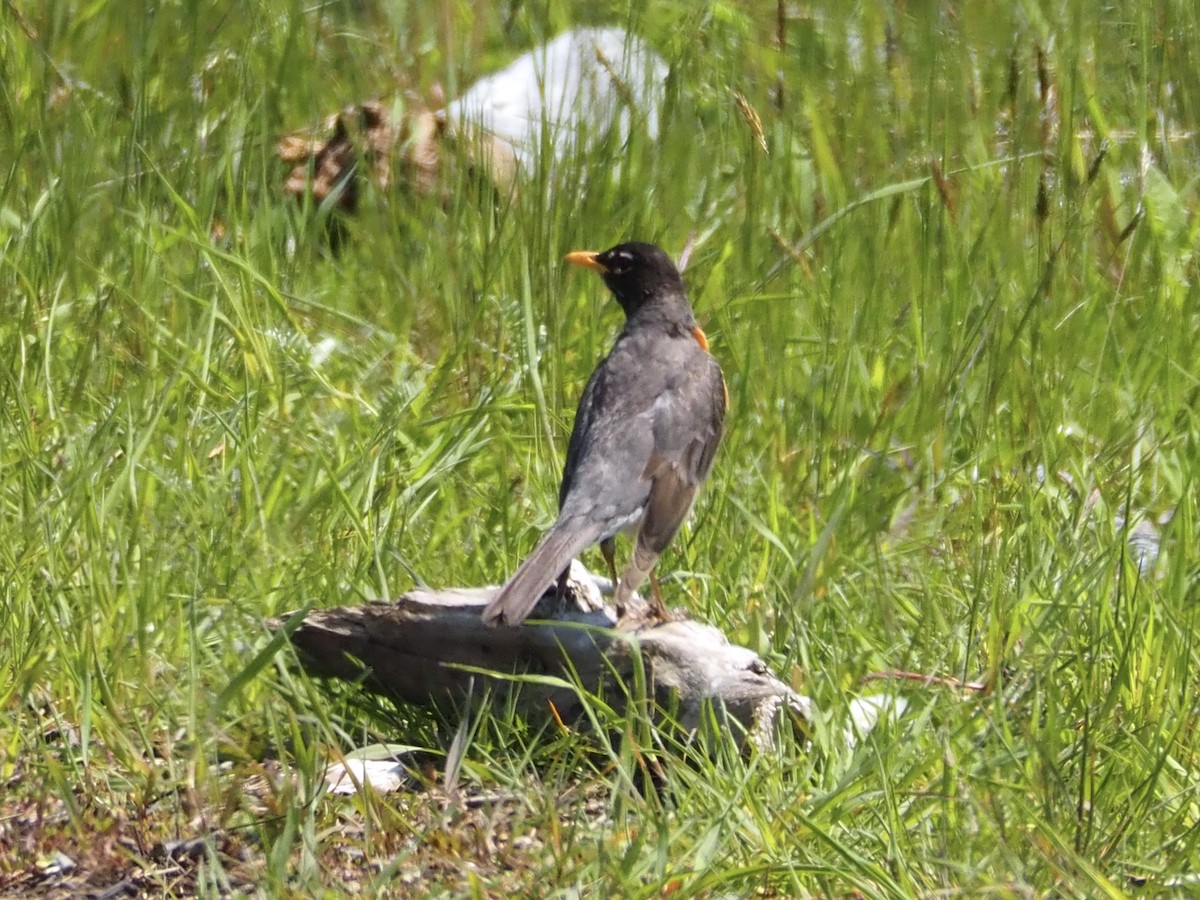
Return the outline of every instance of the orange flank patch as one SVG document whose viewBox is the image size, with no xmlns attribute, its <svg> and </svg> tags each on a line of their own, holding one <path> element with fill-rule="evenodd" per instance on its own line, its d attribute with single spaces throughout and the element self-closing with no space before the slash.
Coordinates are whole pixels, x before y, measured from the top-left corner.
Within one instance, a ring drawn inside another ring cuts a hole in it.
<svg viewBox="0 0 1200 900">
<path fill-rule="evenodd" d="M 705 352 L 709 352 L 710 348 L 709 342 L 705 333 L 700 326 L 697 325 L 692 328 L 692 333 L 696 341 Z M 726 408 L 729 403 L 729 394 L 727 384 L 722 377 L 722 387 L 724 392 Z"/>
</svg>

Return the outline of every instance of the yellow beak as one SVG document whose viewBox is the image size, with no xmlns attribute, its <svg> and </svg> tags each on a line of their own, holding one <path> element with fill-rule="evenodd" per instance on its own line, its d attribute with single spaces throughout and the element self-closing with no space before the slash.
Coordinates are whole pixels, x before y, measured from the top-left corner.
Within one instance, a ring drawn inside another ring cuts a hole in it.
<svg viewBox="0 0 1200 900">
<path fill-rule="evenodd" d="M 591 269 L 602 274 L 608 274 L 607 268 L 602 264 L 598 260 L 599 253 L 591 251 L 575 251 L 565 255 L 565 260 L 571 264 Z"/>
</svg>

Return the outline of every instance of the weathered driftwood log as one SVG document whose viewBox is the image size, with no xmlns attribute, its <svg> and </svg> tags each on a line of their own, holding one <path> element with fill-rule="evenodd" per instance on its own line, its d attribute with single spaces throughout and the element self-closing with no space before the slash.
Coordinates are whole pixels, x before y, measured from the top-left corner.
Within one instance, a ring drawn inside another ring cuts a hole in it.
<svg viewBox="0 0 1200 900">
<path fill-rule="evenodd" d="M 548 592 L 529 621 L 517 627 L 488 627 L 479 616 L 496 588 L 415 590 L 394 601 L 311 612 L 290 638 L 308 672 L 318 676 L 362 681 L 368 688 L 426 708 L 460 707 L 465 701 L 515 702 L 517 711 L 534 722 L 554 716 L 568 722 L 582 719 L 583 693 L 603 695 L 606 703 L 620 709 L 641 696 L 655 701 L 653 708 L 689 733 L 707 722 L 705 711 L 712 709 L 725 727 L 738 722 L 755 744 L 769 743 L 779 722 L 808 719 L 810 703 L 773 675 L 755 652 L 731 644 L 719 630 L 693 621 L 646 624 L 644 606 L 628 610 L 619 622 L 613 609 L 604 605 L 596 580 L 576 562 L 563 601 Z"/>
</svg>

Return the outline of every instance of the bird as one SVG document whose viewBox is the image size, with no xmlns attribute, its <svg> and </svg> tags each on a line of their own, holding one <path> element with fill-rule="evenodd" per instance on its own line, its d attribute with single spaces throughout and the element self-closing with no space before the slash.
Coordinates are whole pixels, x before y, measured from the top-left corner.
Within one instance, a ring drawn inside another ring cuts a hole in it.
<svg viewBox="0 0 1200 900">
<path fill-rule="evenodd" d="M 482 612 L 486 623 L 517 625 L 526 619 L 548 587 L 556 582 L 561 597 L 571 560 L 598 542 L 614 582 L 614 601 L 620 616 L 648 575 L 652 586 L 654 612 L 660 621 L 668 618 L 653 568 L 683 523 L 711 469 L 723 434 L 728 395 L 721 367 L 710 352 L 708 339 L 696 320 L 679 271 L 667 253 L 653 244 L 629 241 L 602 252 L 578 251 L 566 254 L 565 261 L 597 272 L 624 312 L 625 323 L 611 350 L 592 374 L 581 396 L 568 445 L 559 493 L 557 519 Z M 636 535 L 631 558 L 618 580 L 615 559 L 615 535 L 624 532 Z"/>
</svg>

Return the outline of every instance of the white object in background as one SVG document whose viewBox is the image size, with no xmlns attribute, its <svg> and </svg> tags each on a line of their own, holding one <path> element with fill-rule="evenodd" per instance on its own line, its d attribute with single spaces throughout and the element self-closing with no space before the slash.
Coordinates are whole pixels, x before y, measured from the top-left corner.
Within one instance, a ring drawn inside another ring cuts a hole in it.
<svg viewBox="0 0 1200 900">
<path fill-rule="evenodd" d="M 903 696 L 882 694 L 876 694 L 852 699 L 849 705 L 849 722 L 844 730 L 844 739 L 848 747 L 853 749 L 872 732 L 881 720 L 893 724 L 907 711 L 908 702 Z"/>
<path fill-rule="evenodd" d="M 504 69 L 475 83 L 465 94 L 448 104 L 442 114 L 452 130 L 469 132 L 475 126 L 511 146 L 515 158 L 527 169 L 533 164 L 543 144 L 543 125 L 546 129 L 546 143 L 556 161 L 568 158 L 576 148 L 585 149 L 591 141 L 602 139 L 615 126 L 623 144 L 628 138 L 635 115 L 652 139 L 658 136 L 658 115 L 662 104 L 668 70 L 665 62 L 641 40 L 619 28 L 577 28 L 560 35 L 544 45 L 523 55 Z"/>
<path fill-rule="evenodd" d="M 325 781 L 330 793 L 342 795 L 353 795 L 359 793 L 362 788 L 370 788 L 382 794 L 395 792 L 412 779 L 402 763 L 389 759 L 360 759 L 348 758 L 344 762 L 330 765 L 325 774 Z"/>
</svg>

